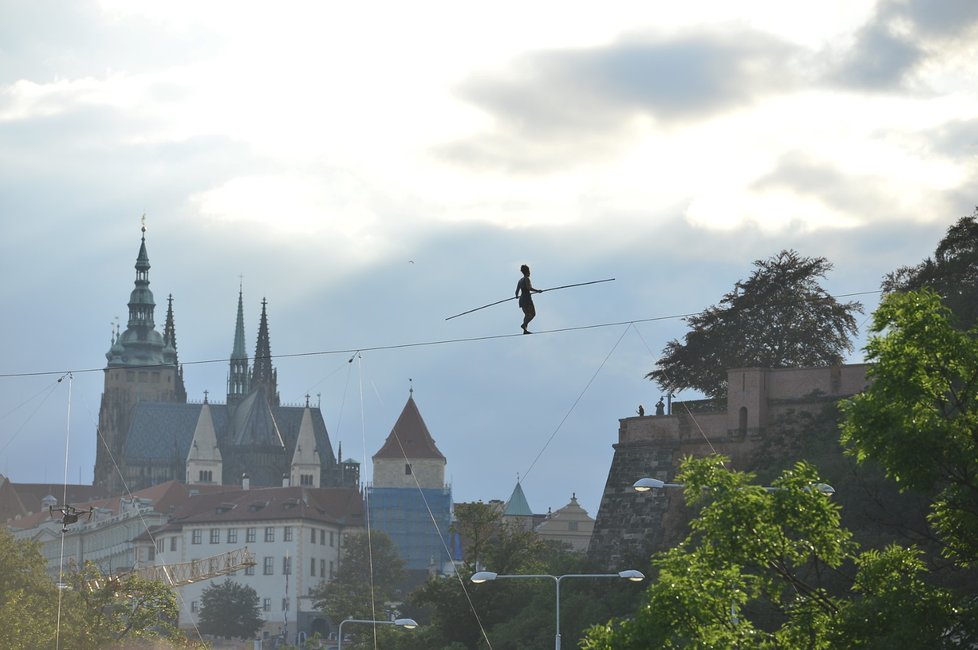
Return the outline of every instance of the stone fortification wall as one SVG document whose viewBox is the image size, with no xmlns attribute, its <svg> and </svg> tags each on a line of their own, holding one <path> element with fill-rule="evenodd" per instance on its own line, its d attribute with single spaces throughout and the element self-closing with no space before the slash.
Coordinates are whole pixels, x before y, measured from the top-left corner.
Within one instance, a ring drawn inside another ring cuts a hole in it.
<svg viewBox="0 0 978 650">
<path fill-rule="evenodd" d="M 651 553 L 672 547 L 685 537 L 688 518 L 681 489 L 665 489 L 639 493 L 632 488 L 634 482 L 643 476 L 673 482 L 681 460 L 687 456 L 699 457 L 714 453 L 730 457 L 732 469 L 747 468 L 756 450 L 765 443 L 772 422 L 791 410 L 816 412 L 829 401 L 856 394 L 866 388 L 868 365 L 859 365 L 793 369 L 735 369 L 728 372 L 728 401 L 675 402 L 670 415 L 630 417 L 619 420 L 618 440 L 599 508 L 588 552 L 589 559 L 597 566 L 609 571 L 627 568 L 645 569 Z"/>
</svg>

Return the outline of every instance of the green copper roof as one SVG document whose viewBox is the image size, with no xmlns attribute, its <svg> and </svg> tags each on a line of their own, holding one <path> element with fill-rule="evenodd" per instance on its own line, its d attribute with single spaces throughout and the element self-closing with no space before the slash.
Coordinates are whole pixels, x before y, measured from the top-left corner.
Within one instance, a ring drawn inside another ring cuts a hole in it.
<svg viewBox="0 0 978 650">
<path fill-rule="evenodd" d="M 506 504 L 503 514 L 505 516 L 532 516 L 533 513 L 528 504 L 520 483 L 518 481 L 513 492 Z"/>
</svg>

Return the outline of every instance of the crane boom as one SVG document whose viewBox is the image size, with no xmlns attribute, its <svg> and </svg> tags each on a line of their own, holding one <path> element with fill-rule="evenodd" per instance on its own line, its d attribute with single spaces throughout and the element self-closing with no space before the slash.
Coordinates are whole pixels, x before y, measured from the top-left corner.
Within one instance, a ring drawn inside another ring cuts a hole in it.
<svg viewBox="0 0 978 650">
<path fill-rule="evenodd" d="M 256 564 L 255 556 L 246 546 L 225 553 L 186 562 L 142 567 L 121 574 L 89 581 L 88 586 L 90 590 L 97 590 L 103 586 L 102 581 L 124 579 L 131 574 L 147 580 L 161 581 L 171 587 L 180 587 L 196 582 L 230 574 Z"/>
</svg>

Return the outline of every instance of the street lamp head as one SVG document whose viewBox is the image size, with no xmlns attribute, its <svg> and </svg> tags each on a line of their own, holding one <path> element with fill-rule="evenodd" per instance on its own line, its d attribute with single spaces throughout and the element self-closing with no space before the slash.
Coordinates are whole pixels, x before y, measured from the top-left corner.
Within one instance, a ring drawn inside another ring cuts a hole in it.
<svg viewBox="0 0 978 650">
<path fill-rule="evenodd" d="M 825 483 L 816 483 L 814 487 L 818 492 L 827 496 L 830 496 L 835 493 L 835 489 L 832 486 Z"/>
<path fill-rule="evenodd" d="M 498 574 L 494 572 L 485 571 L 481 571 L 472 575 L 470 579 L 473 583 L 479 584 L 488 581 L 492 581 L 496 579 Z"/>
<path fill-rule="evenodd" d="M 639 582 L 645 579 L 645 577 L 643 573 L 637 570 L 630 570 L 632 569 L 620 571 L 618 574 L 619 577 L 635 582 Z"/>
<path fill-rule="evenodd" d="M 413 629 L 417 627 L 418 623 L 414 619 L 408 618 L 399 618 L 394 621 L 395 625 L 403 627 L 407 629 Z"/>
<path fill-rule="evenodd" d="M 640 492 L 646 492 L 652 489 L 662 489 L 666 484 L 662 481 L 657 479 L 646 477 L 640 479 L 633 484 L 633 490 Z"/>
</svg>

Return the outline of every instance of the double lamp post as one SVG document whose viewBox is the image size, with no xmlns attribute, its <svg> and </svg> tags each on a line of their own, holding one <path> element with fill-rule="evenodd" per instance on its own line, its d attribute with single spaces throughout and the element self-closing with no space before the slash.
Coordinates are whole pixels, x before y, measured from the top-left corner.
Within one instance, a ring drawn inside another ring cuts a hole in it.
<svg viewBox="0 0 978 650">
<path fill-rule="evenodd" d="M 481 571 L 471 575 L 471 582 L 478 584 L 499 579 L 554 579 L 556 590 L 556 601 L 555 605 L 556 617 L 555 650 L 560 650 L 561 645 L 560 624 L 560 584 L 563 579 L 570 578 L 620 578 L 635 582 L 643 581 L 645 577 L 639 570 L 625 570 L 618 573 L 602 574 L 568 574 L 557 576 L 545 574 L 524 574 L 502 575 L 488 571 Z"/>
</svg>

